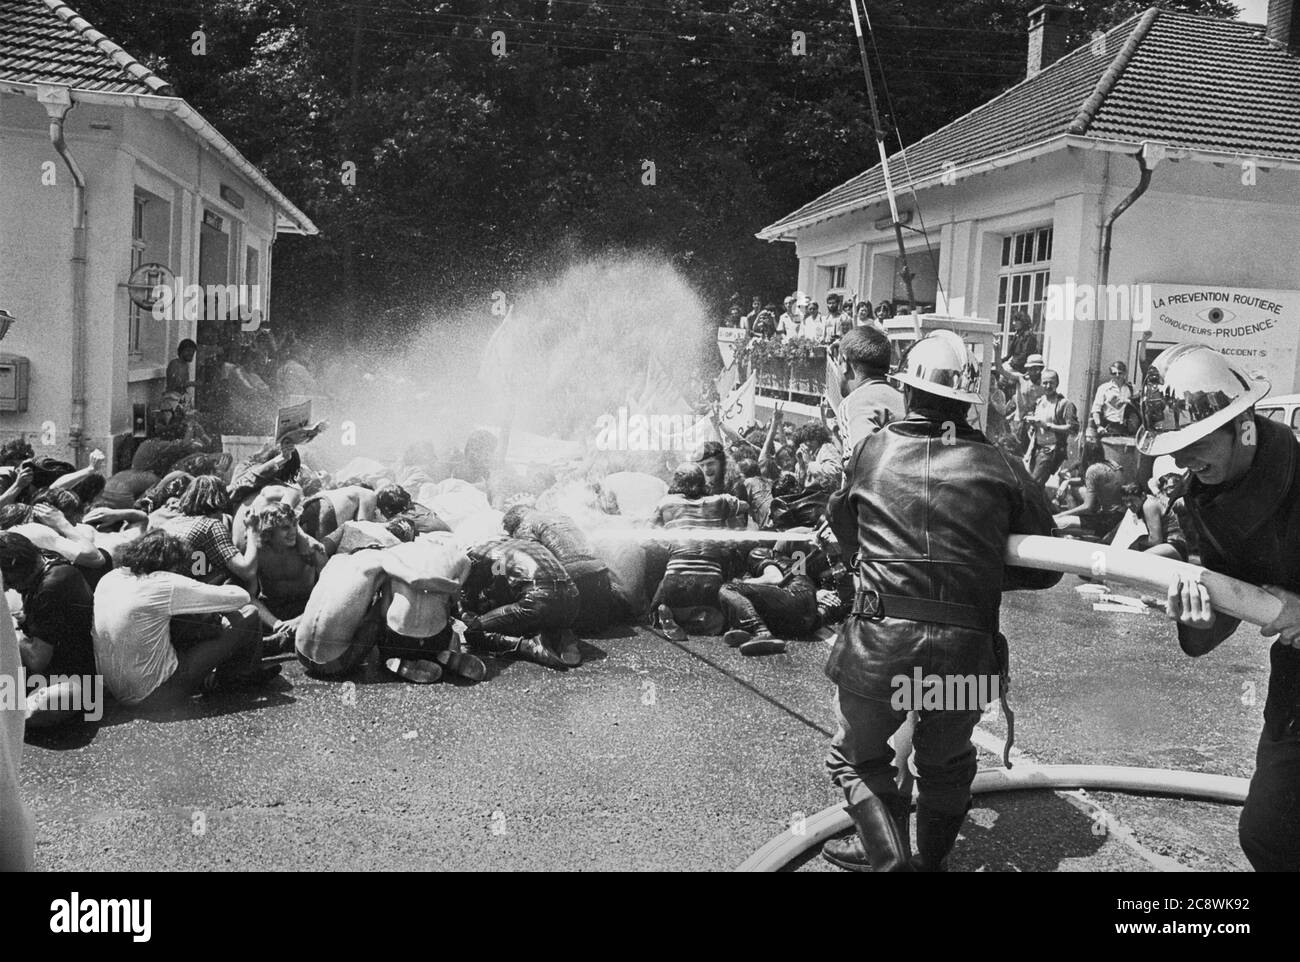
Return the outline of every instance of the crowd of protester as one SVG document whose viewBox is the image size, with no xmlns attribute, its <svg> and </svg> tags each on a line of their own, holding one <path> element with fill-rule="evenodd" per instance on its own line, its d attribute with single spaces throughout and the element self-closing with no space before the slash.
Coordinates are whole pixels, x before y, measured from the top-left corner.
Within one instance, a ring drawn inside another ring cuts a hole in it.
<svg viewBox="0 0 1300 962">
<path fill-rule="evenodd" d="M 419 443 L 390 466 L 362 458 L 348 465 L 311 464 L 311 447 L 291 438 L 270 443 L 236 465 L 217 438 L 253 428 L 233 412 L 314 393 L 310 351 L 292 339 L 261 338 L 208 353 L 182 342 L 150 437 L 138 443 L 129 465 L 107 476 L 99 451 L 79 470 L 15 440 L 0 450 L 0 564 L 27 673 L 65 685 L 97 674 L 117 702 L 145 710 L 175 705 L 198 693 L 268 684 L 282 670 L 277 658 L 293 653 L 314 678 L 344 678 L 372 659 L 403 679 L 428 683 L 450 674 L 478 681 L 488 676 L 484 657 L 524 658 L 558 670 L 576 668 L 584 657 L 579 637 L 622 623 L 646 623 L 669 638 L 715 634 L 745 655 L 771 654 L 844 618 L 853 586 L 824 515 L 856 444 L 904 415 L 902 396 L 888 375 L 897 360 L 870 304 L 857 304 L 856 319 L 832 296 L 824 320 L 815 305 L 796 295 L 771 330 L 761 303 L 735 321 L 760 337 L 833 330 L 843 401 L 821 419 L 795 423 L 780 412 L 704 443 L 666 477 L 638 471 L 601 471 L 590 459 L 560 476 L 544 471 L 522 476 L 503 465 L 491 432 L 476 431 L 448 458 Z M 1083 439 L 1074 403 L 1060 395 L 1030 326 L 1018 320 L 988 411 L 989 439 L 1020 452 L 1035 479 L 1054 490 L 1062 530 L 1106 540 L 1131 531 L 1127 546 L 1187 558 L 1181 474 L 1162 476 L 1154 493 L 1127 485 L 1119 465 L 1107 459 L 1101 438 L 1128 433 L 1132 389 L 1119 362 L 1096 396 Z M 68 692 L 53 687 L 29 693 L 33 725 L 69 719 Z M 644 537 L 609 540 L 598 535 L 609 526 L 639 526 Z M 747 540 L 744 531 L 790 532 L 783 540 Z"/>
</svg>

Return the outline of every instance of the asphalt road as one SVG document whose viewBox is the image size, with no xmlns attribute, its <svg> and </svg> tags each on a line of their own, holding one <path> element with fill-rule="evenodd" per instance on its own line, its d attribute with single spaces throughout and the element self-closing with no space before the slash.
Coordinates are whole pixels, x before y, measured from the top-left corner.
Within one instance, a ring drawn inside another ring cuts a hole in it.
<svg viewBox="0 0 1300 962">
<path fill-rule="evenodd" d="M 728 870 L 799 818 L 841 801 L 823 772 L 833 688 L 820 672 L 829 647 L 816 641 L 794 643 L 788 655 L 747 659 L 710 637 L 675 645 L 642 630 L 628 629 L 585 642 L 585 665 L 561 674 L 524 662 L 498 661 L 482 684 L 409 685 L 370 665 L 351 683 L 314 681 L 288 658 L 282 678 L 263 694 L 231 693 L 196 699 L 175 715 L 146 717 L 111 706 L 101 723 L 55 733 L 32 733 L 24 757 L 24 788 L 38 819 L 37 866 L 50 870 L 239 869 L 331 870 L 493 869 Z M 1011 640 L 1018 746 L 1028 761 L 1153 766 L 1249 777 L 1267 683 L 1267 645 L 1250 627 L 1199 661 L 1181 654 L 1169 624 L 1157 613 L 1098 613 L 1074 589 L 1079 580 L 1068 576 L 1052 591 L 1008 595 L 1002 625 Z M 979 797 L 950 864 L 955 871 L 1128 871 L 1249 869 L 1235 842 L 1235 806 L 1127 795 L 1038 791 Z M 791 869 L 832 870 L 815 856 Z M 982 727 L 1000 739 L 1001 719 L 987 718 Z"/>
</svg>

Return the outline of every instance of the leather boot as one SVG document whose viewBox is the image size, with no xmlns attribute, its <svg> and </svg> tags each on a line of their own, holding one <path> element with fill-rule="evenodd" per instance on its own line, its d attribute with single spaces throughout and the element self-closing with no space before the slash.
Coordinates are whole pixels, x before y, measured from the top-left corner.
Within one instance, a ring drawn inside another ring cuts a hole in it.
<svg viewBox="0 0 1300 962">
<path fill-rule="evenodd" d="M 955 815 L 938 813 L 918 804 L 917 815 L 917 843 L 918 855 L 914 862 L 915 870 L 921 872 L 946 872 L 946 860 L 953 847 L 966 817 L 965 812 Z"/>
<path fill-rule="evenodd" d="M 876 871 L 869 860 L 860 834 L 855 833 L 846 837 L 828 840 L 823 846 L 822 855 L 826 861 L 848 871 L 865 872 Z M 902 850 L 910 857 L 911 850 L 909 824 L 910 800 L 900 795 L 888 795 L 880 798 L 888 810 L 897 830 Z"/>
</svg>

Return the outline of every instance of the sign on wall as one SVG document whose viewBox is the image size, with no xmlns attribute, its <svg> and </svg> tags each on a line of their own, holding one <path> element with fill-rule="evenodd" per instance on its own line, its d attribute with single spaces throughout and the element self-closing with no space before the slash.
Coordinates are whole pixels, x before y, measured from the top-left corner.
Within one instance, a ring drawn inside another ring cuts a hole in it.
<svg viewBox="0 0 1300 962">
<path fill-rule="evenodd" d="M 1297 350 L 1300 345 L 1300 291 L 1273 291 L 1198 285 L 1151 284 L 1140 286 L 1150 291 L 1146 324 L 1134 327 L 1139 336 L 1149 330 L 1153 342 L 1209 344 L 1250 373 L 1264 376 L 1271 382 L 1273 395 L 1290 393 L 1295 389 Z"/>
</svg>

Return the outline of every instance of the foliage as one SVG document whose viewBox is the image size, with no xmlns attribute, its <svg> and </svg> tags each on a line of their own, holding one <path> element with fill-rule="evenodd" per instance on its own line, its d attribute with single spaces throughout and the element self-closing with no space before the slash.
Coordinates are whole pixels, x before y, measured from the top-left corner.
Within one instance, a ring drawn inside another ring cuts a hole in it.
<svg viewBox="0 0 1300 962">
<path fill-rule="evenodd" d="M 275 319 L 373 329 L 386 317 L 410 321 L 420 312 L 487 311 L 494 290 L 514 296 L 537 280 L 556 277 L 576 259 L 623 249 L 663 254 L 720 313 L 734 290 L 776 301 L 795 286 L 793 247 L 755 240 L 755 231 L 874 164 L 866 91 L 845 0 L 653 0 L 605 5 L 582 0 L 175 0 L 73 0 L 78 12 L 169 81 L 322 228 L 320 238 L 283 237 L 275 246 Z M 875 45 L 869 48 L 888 143 L 911 142 L 1017 82 L 1024 73 L 1026 4 L 1020 0 L 872 0 L 868 5 Z M 1080 0 L 1077 40 L 1146 6 L 1141 2 Z M 1228 17 L 1236 9 L 1222 0 L 1167 0 L 1162 6 Z M 492 55 L 493 33 L 500 30 L 507 44 L 504 57 Z M 343 184 L 344 163 L 356 164 L 356 186 Z M 206 39 L 206 55 L 191 53 L 199 29 Z M 802 55 L 792 49 L 796 30 L 806 38 Z M 654 185 L 646 185 L 647 161 L 654 163 Z"/>
</svg>

